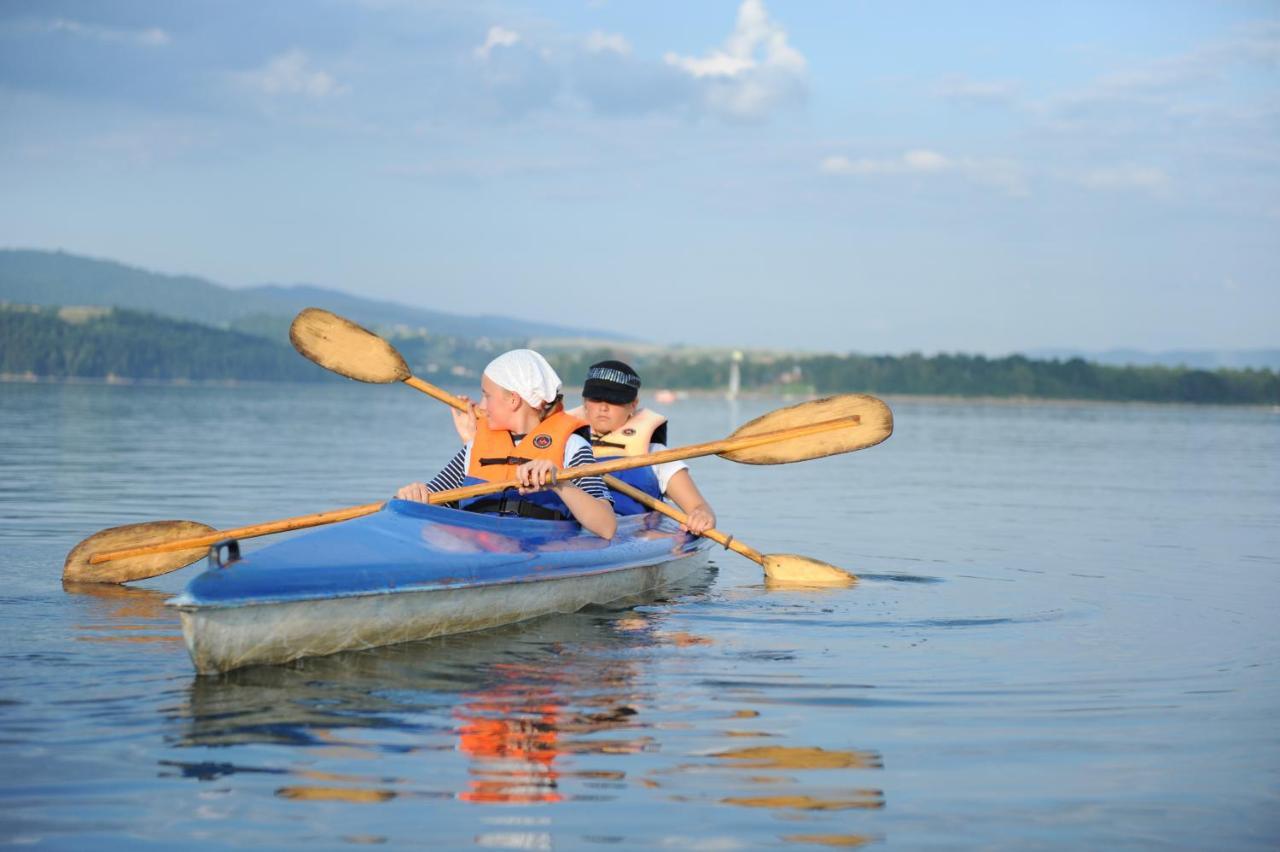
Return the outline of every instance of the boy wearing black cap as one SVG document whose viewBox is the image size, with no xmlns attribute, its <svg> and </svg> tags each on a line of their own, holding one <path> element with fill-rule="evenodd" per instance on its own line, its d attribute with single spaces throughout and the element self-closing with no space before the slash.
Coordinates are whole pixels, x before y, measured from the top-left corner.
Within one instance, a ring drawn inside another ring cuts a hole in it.
<svg viewBox="0 0 1280 852">
<path fill-rule="evenodd" d="M 666 417 L 639 406 L 640 377 L 628 364 L 613 359 L 595 363 L 589 368 L 582 392 L 584 406 L 570 413 L 587 421 L 591 428 L 591 441 L 597 460 L 640 455 L 666 449 Z M 686 463 L 677 461 L 618 472 L 614 476 L 658 499 L 668 496 L 689 516 L 684 528 L 697 535 L 715 526 L 716 515 L 693 481 Z M 618 515 L 639 514 L 649 510 L 625 495 L 613 491 L 614 507 Z"/>
</svg>

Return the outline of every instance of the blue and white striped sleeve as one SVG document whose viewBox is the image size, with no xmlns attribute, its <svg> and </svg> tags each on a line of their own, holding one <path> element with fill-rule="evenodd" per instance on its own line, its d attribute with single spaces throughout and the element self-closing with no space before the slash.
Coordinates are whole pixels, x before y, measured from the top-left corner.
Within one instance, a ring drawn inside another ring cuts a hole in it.
<svg viewBox="0 0 1280 852">
<path fill-rule="evenodd" d="M 470 447 L 469 443 L 456 454 L 440 472 L 425 485 L 430 492 L 437 492 L 462 487 L 464 483 L 468 452 Z"/>
<path fill-rule="evenodd" d="M 590 444 L 578 434 L 571 435 L 565 446 L 565 469 L 594 463 L 596 460 Z M 601 476 L 587 476 L 572 481 L 576 486 L 591 496 L 612 503 L 612 496 Z"/>
</svg>

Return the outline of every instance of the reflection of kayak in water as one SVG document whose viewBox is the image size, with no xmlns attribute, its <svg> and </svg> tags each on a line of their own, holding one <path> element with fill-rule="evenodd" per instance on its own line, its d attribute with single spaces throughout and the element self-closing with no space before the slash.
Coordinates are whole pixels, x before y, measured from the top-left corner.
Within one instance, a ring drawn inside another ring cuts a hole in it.
<svg viewBox="0 0 1280 852">
<path fill-rule="evenodd" d="M 645 655 L 635 653 L 665 640 L 657 628 L 661 618 L 607 608 L 474 632 L 312 658 L 301 666 L 257 666 L 240 669 L 218 678 L 193 677 L 178 715 L 184 721 L 179 742 L 184 746 L 211 747 L 260 744 L 365 748 L 388 730 L 397 750 L 408 740 L 423 740 L 422 705 L 444 702 L 444 725 L 457 733 L 474 712 L 454 712 L 465 704 L 570 705 L 558 718 L 558 728 L 585 735 L 584 716 L 594 732 L 600 724 L 615 726 L 631 713 L 616 707 L 650 701 L 636 695 L 633 681 Z M 715 572 L 699 558 L 701 565 L 686 579 L 662 592 L 661 599 L 706 594 Z M 620 623 L 648 620 L 651 629 L 621 628 Z M 527 701 L 521 695 L 538 696 Z"/>
<path fill-rule="evenodd" d="M 198 673 L 215 673 L 253 664 L 272 663 L 483 629 L 553 613 L 573 612 L 586 606 L 648 597 L 696 571 L 703 560 L 687 559 L 705 547 L 706 540 L 690 536 L 652 514 L 619 518 L 616 536 L 608 542 L 582 530 L 578 524 L 482 515 L 393 499 L 382 511 L 285 541 L 224 564 L 215 561 L 170 603 L 179 609 L 187 645 Z"/>
</svg>

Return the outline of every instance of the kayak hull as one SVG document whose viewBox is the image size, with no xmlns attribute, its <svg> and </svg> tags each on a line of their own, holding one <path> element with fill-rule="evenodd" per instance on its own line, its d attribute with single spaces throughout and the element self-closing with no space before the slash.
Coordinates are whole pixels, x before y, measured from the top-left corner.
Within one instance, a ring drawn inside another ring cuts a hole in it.
<svg viewBox="0 0 1280 852">
<path fill-rule="evenodd" d="M 665 588 L 675 585 L 703 567 L 701 560 L 684 560 L 659 565 L 609 571 L 593 576 L 528 583 L 295 602 L 250 607 L 180 610 L 183 632 L 195 668 L 199 674 L 213 674 L 255 664 L 279 664 L 299 659 L 487 629 L 555 613 L 571 613 L 590 605 L 649 600 Z"/>
<path fill-rule="evenodd" d="M 582 531 L 576 524 L 485 516 L 393 500 L 382 512 L 277 544 L 224 565 L 211 553 L 210 567 L 169 603 L 178 609 L 187 646 L 198 674 L 213 674 L 251 665 L 284 663 L 299 659 L 485 629 L 551 614 L 574 612 L 586 606 L 644 601 L 704 569 L 704 560 L 695 557 L 707 544 L 650 515 L 622 518 L 612 543 Z"/>
</svg>

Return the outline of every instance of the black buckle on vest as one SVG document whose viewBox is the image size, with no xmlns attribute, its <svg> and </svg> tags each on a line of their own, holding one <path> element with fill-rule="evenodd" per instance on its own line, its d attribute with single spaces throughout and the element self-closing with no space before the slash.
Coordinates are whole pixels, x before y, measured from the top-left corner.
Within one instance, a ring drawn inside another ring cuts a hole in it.
<svg viewBox="0 0 1280 852">
<path fill-rule="evenodd" d="M 626 444 L 617 443 L 600 439 L 595 439 L 591 442 L 594 447 L 607 447 L 621 449 L 626 449 Z"/>
<path fill-rule="evenodd" d="M 522 498 L 518 494 L 504 494 L 500 497 L 480 500 L 466 507 L 470 511 L 488 514 L 511 515 L 533 519 L 559 521 L 568 520 L 569 516 L 561 511 L 544 507 Z"/>
</svg>

